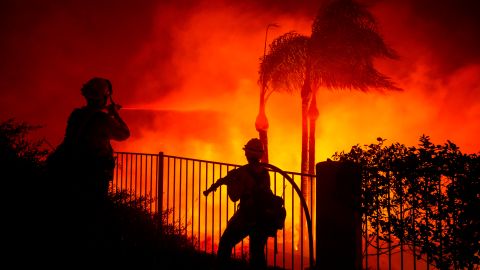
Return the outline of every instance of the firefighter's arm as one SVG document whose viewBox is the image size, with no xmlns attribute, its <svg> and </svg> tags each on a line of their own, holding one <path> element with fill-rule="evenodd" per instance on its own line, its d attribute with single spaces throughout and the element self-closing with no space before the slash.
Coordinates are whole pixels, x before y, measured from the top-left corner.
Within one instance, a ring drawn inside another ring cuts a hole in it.
<svg viewBox="0 0 480 270">
<path fill-rule="evenodd" d="M 228 177 L 224 177 L 219 179 L 214 183 L 206 190 L 203 192 L 204 196 L 208 196 L 209 193 L 213 191 L 216 191 L 217 188 L 222 185 L 228 184 Z"/>
<path fill-rule="evenodd" d="M 122 141 L 127 139 L 130 135 L 130 133 L 129 129 L 127 125 L 120 116 L 117 109 L 113 106 L 109 106 L 108 108 L 109 122 L 109 129 L 111 138 L 118 141 Z"/>
</svg>

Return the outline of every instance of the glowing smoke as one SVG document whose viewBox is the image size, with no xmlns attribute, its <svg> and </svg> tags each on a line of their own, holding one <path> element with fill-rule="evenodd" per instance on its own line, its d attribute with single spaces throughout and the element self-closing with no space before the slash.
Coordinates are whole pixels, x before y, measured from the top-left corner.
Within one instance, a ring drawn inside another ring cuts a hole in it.
<svg viewBox="0 0 480 270">
<path fill-rule="evenodd" d="M 254 126 L 258 103 L 257 71 L 259 58 L 263 53 L 263 41 L 266 24 L 274 22 L 282 26 L 269 33 L 269 41 L 282 33 L 293 30 L 307 34 L 318 5 L 317 1 L 192 1 L 101 1 L 71 1 L 67 2 L 43 1 L 40 5 L 33 1 L 1 1 L 1 15 L 0 114 L 2 119 L 13 117 L 45 125 L 44 136 L 55 145 L 62 139 L 66 119 L 72 108 L 84 104 L 79 92 L 80 85 L 94 75 L 108 77 L 113 81 L 115 100 L 123 105 L 158 109 L 156 113 L 125 111 L 121 112 L 133 129 L 130 142 L 114 145 L 117 150 L 157 152 L 242 163 L 244 159 L 240 150 L 243 143 L 251 137 L 257 136 Z M 480 94 L 479 9 L 474 1 L 399 1 L 375 1 L 372 11 L 379 20 L 384 39 L 402 56 L 399 61 L 378 61 L 380 70 L 394 79 L 406 91 L 399 93 L 369 93 L 321 91 L 318 98 L 320 113 L 317 137 L 317 155 L 319 162 L 336 151 L 347 149 L 353 144 L 374 142 L 378 136 L 408 144 L 416 144 L 419 136 L 424 133 L 431 136 L 438 144 L 450 138 L 466 152 L 478 152 L 480 147 L 477 135 L 480 131 Z M 271 162 L 287 170 L 298 170 L 300 150 L 300 97 L 274 93 L 268 102 L 267 113 L 270 123 L 270 138 Z"/>
</svg>

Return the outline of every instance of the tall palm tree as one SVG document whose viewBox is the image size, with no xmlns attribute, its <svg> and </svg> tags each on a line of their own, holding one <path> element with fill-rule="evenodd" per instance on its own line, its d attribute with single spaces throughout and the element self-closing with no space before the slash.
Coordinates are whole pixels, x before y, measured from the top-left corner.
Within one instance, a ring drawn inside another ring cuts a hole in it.
<svg viewBox="0 0 480 270">
<path fill-rule="evenodd" d="M 354 89 L 364 91 L 371 89 L 382 89 L 399 90 L 389 79 L 374 68 L 373 61 L 376 57 L 396 58 L 395 52 L 387 46 L 379 33 L 376 20 L 366 7 L 352 0 L 337 0 L 322 7 L 319 11 L 312 26 L 312 33 L 310 37 L 291 32 L 285 34 L 274 40 L 270 46 L 270 51 L 261 62 L 259 76 L 267 88 L 289 92 L 300 91 L 302 106 L 302 139 L 301 172 L 315 174 L 315 136 L 316 122 L 319 113 L 316 103 L 316 94 L 320 87 L 343 89 Z M 309 200 L 308 178 L 303 177 L 301 181 L 302 192 L 308 203 Z"/>
</svg>

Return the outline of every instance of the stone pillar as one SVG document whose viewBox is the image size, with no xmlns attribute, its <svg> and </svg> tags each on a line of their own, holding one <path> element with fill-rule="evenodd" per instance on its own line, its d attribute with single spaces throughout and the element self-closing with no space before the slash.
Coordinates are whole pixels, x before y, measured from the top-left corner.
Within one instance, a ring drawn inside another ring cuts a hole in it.
<svg viewBox="0 0 480 270">
<path fill-rule="evenodd" d="M 328 160 L 328 161 L 317 163 L 316 168 L 316 244 L 316 269 L 321 270 L 342 269 L 361 270 L 362 264 L 362 238 L 361 234 L 362 224 L 361 215 L 359 211 L 361 188 L 361 172 L 358 166 L 353 163 L 347 162 L 336 162 Z"/>
</svg>

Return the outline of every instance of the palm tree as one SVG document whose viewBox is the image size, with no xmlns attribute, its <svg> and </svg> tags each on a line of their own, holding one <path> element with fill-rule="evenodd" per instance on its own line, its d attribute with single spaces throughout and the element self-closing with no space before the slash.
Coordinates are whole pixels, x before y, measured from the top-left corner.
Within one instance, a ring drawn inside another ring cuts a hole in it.
<svg viewBox="0 0 480 270">
<path fill-rule="evenodd" d="M 316 122 L 319 113 L 316 103 L 316 95 L 320 87 L 331 89 L 354 89 L 364 91 L 374 88 L 381 89 L 399 90 L 389 79 L 374 68 L 373 61 L 376 57 L 396 58 L 395 52 L 387 46 L 379 33 L 376 20 L 366 7 L 351 0 L 338 0 L 322 7 L 319 11 L 312 26 L 312 33 L 310 37 L 291 32 L 285 34 L 274 40 L 270 46 L 270 51 L 261 62 L 259 74 L 260 81 L 265 82 L 266 88 L 289 92 L 300 91 L 302 106 L 302 139 L 301 172 L 315 174 L 315 136 Z M 309 199 L 308 178 L 302 177 L 301 184 L 302 192 L 308 203 Z"/>
</svg>

